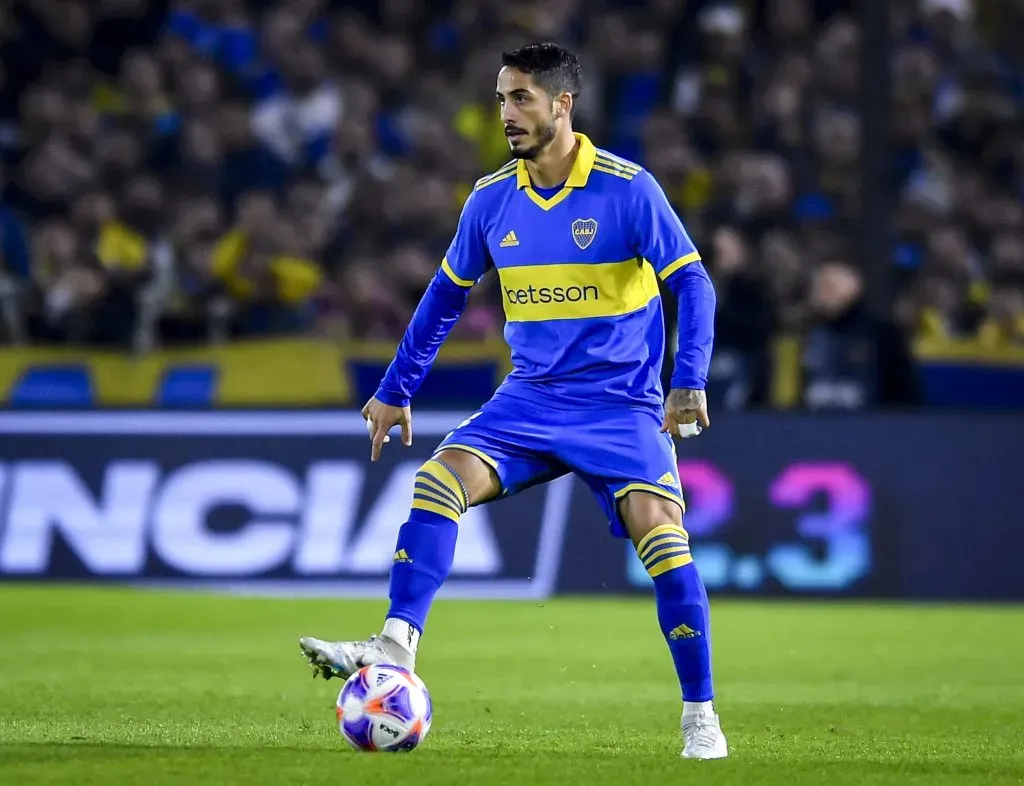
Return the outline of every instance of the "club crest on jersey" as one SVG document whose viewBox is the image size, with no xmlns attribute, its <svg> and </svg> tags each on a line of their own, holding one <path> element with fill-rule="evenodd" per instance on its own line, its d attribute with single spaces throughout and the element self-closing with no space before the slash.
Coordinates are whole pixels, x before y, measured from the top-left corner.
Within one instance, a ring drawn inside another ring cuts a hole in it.
<svg viewBox="0 0 1024 786">
<path fill-rule="evenodd" d="M 598 222 L 594 219 L 591 218 L 587 219 L 577 219 L 571 225 L 573 240 L 580 249 L 586 249 L 594 241 L 598 227 Z"/>
</svg>

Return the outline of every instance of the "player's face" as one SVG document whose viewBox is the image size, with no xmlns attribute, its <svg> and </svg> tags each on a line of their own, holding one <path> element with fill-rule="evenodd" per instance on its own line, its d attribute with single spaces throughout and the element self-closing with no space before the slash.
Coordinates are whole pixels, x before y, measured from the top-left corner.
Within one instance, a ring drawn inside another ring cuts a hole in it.
<svg viewBox="0 0 1024 786">
<path fill-rule="evenodd" d="M 513 157 L 532 160 L 554 139 L 556 132 L 555 124 L 562 107 L 558 100 L 553 101 L 541 87 L 536 84 L 531 76 L 505 66 L 498 74 L 496 93 L 500 107 L 505 132 Z"/>
</svg>

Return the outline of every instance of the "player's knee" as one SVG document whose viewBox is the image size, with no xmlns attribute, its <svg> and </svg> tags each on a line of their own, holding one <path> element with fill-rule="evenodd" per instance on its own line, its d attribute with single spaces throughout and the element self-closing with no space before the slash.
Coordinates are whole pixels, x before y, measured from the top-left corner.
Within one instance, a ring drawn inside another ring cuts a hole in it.
<svg viewBox="0 0 1024 786">
<path fill-rule="evenodd" d="M 501 485 L 495 470 L 478 456 L 465 450 L 453 449 L 445 449 L 436 454 L 433 458 L 447 466 L 459 478 L 466 493 L 467 505 L 471 506 L 495 498 L 501 491 Z"/>
<path fill-rule="evenodd" d="M 676 502 L 650 494 L 635 492 L 627 496 L 636 498 L 629 502 L 625 501 L 624 519 L 640 560 L 651 578 L 663 577 L 678 568 L 683 568 L 692 562 L 689 545 L 689 537 L 682 523 L 682 509 Z"/>
<path fill-rule="evenodd" d="M 641 561 L 650 576 L 655 578 L 692 562 L 689 547 L 689 537 L 683 526 L 681 504 L 661 496 L 645 492 L 634 491 L 626 495 L 620 503 L 620 512 Z"/>
<path fill-rule="evenodd" d="M 637 544 L 657 527 L 670 526 L 683 531 L 683 518 L 681 505 L 677 502 L 662 496 L 642 491 L 632 491 L 619 501 L 619 511 L 633 544 Z"/>
<path fill-rule="evenodd" d="M 457 522 L 469 507 L 469 499 L 465 485 L 458 471 L 439 456 L 430 459 L 421 466 L 415 477 L 412 508 L 440 515 Z"/>
</svg>

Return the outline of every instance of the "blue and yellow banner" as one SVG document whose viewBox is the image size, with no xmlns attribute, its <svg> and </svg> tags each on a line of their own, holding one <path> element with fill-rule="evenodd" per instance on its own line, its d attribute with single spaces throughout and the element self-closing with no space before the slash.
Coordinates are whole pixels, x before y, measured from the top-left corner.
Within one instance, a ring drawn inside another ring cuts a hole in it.
<svg viewBox="0 0 1024 786">
<path fill-rule="evenodd" d="M 925 398 L 929 406 L 974 409 L 1024 409 L 1024 346 L 1017 344 L 990 345 L 976 340 L 958 340 L 922 339 L 914 345 L 914 354 L 918 362 Z"/>
<path fill-rule="evenodd" d="M 359 406 L 372 395 L 396 351 L 393 342 L 345 343 L 311 339 L 242 342 L 225 346 L 164 350 L 137 358 L 123 353 L 63 348 L 5 348 L 0 351 L 0 406 L 11 408 L 143 408 L 158 407 L 209 408 L 246 408 L 269 407 L 303 408 Z M 938 407 L 1024 409 L 1024 346 L 982 346 L 975 342 L 925 341 L 914 347 L 927 404 Z M 420 406 L 474 409 L 484 402 L 510 370 L 509 348 L 499 338 L 488 342 L 448 342 L 415 398 Z M 799 392 L 799 342 L 782 339 L 776 343 L 773 400 L 781 409 L 796 406 Z"/>
<path fill-rule="evenodd" d="M 912 349 L 925 402 L 927 406 L 960 409 L 1024 410 L 1024 346 L 1011 344 L 992 345 L 974 340 L 922 339 L 914 343 Z M 771 401 L 776 408 L 787 409 L 797 406 L 801 392 L 801 341 L 795 336 L 778 336 L 772 344 L 772 380 Z"/>
<path fill-rule="evenodd" d="M 215 407 L 325 407 L 361 405 L 375 390 L 396 349 L 391 342 L 346 344 L 310 339 L 238 343 L 219 347 L 168 349 L 137 358 L 124 353 L 63 348 L 7 348 L 0 350 L 0 405 L 10 407 Z M 509 369 L 509 352 L 501 341 L 490 343 L 452 343 L 445 346 L 416 400 L 455 406 L 484 402 Z"/>
</svg>

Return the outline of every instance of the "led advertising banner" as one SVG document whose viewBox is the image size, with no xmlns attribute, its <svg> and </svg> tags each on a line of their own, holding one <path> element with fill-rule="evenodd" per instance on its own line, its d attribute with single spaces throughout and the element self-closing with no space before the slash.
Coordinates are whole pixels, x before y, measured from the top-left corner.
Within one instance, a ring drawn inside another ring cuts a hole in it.
<svg viewBox="0 0 1024 786">
<path fill-rule="evenodd" d="M 365 426 L 357 412 L 110 413 L 0 413 L 0 578 L 8 580 L 67 580 L 208 586 L 230 591 L 348 596 L 384 596 L 397 530 L 408 514 L 415 470 L 463 413 L 418 413 L 414 447 L 388 444 L 381 462 L 370 464 Z M 695 559 L 712 594 L 980 599 L 1024 599 L 1022 503 L 1024 496 L 1024 418 L 1004 415 L 937 416 L 933 415 L 750 415 L 721 415 L 703 436 L 679 443 L 679 464 L 688 508 L 686 522 Z M 587 488 L 571 476 L 466 513 L 446 597 L 541 599 L 555 593 L 650 592 L 649 581 L 626 542 L 612 539 Z"/>
</svg>

